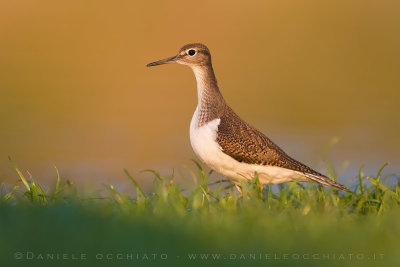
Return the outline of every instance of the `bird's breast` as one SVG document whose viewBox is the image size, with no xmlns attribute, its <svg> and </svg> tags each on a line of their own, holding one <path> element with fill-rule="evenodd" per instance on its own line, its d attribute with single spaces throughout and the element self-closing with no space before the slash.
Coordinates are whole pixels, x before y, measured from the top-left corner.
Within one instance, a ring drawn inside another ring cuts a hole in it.
<svg viewBox="0 0 400 267">
<path fill-rule="evenodd" d="M 222 150 L 217 141 L 218 131 L 218 126 L 220 122 L 219 118 L 208 122 L 199 126 L 199 119 L 200 115 L 199 112 L 199 108 L 197 108 L 193 116 L 190 127 L 190 139 L 192 147 L 196 155 L 204 162 L 209 165 L 214 165 L 218 160 L 217 154 L 222 153 L 221 149 Z"/>
</svg>

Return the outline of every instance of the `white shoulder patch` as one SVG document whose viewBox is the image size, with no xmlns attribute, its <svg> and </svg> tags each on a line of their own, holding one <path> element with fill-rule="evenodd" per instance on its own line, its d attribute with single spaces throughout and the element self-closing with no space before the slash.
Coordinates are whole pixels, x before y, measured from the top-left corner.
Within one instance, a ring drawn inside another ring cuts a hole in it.
<svg viewBox="0 0 400 267">
<path fill-rule="evenodd" d="M 198 108 L 197 108 L 191 122 L 190 131 L 190 138 L 192 147 L 197 156 L 206 163 L 215 153 L 221 152 L 221 148 L 217 142 L 217 136 L 218 126 L 220 122 L 220 119 L 216 119 L 205 124 L 198 128 Z"/>
</svg>

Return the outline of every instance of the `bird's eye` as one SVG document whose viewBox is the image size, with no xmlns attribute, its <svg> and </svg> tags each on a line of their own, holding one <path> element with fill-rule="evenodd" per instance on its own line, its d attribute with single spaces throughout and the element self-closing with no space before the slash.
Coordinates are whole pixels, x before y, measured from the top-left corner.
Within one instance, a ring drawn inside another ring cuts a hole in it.
<svg viewBox="0 0 400 267">
<path fill-rule="evenodd" d="M 190 56 L 194 56 L 196 54 L 196 50 L 192 49 L 191 48 L 188 52 L 188 53 Z"/>
</svg>

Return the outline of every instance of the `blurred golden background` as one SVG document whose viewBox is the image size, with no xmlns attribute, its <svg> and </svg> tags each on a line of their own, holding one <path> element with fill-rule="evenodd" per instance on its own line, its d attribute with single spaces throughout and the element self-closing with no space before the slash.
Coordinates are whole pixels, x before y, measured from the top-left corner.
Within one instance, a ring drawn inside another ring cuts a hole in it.
<svg viewBox="0 0 400 267">
<path fill-rule="evenodd" d="M 0 1 L 0 181 L 15 181 L 17 177 L 6 158 L 9 154 L 23 170 L 28 170 L 40 181 L 55 180 L 54 164 L 59 168 L 63 177 L 82 182 L 93 181 L 97 183 L 126 179 L 121 169 L 128 168 L 136 176 L 143 168 L 153 168 L 167 175 L 174 168 L 179 171 L 192 166 L 190 159 L 195 157 L 190 147 L 189 124 L 197 102 L 195 78 L 188 67 L 171 65 L 149 69 L 144 66 L 152 61 L 174 55 L 183 44 L 194 42 L 204 42 L 212 51 L 214 67 L 223 96 L 241 117 L 269 136 L 292 156 L 325 172 L 319 158 L 326 157 L 339 169 L 347 164 L 341 175 L 345 181 L 355 174 L 361 164 L 366 163 L 366 173 L 375 174 L 382 163 L 389 162 L 388 172 L 400 171 L 400 106 L 400 2 L 392 0 L 380 1 L 299 1 L 295 0 L 279 1 L 52 1 Z M 325 155 L 324 151 L 332 138 L 340 141 Z"/>
</svg>

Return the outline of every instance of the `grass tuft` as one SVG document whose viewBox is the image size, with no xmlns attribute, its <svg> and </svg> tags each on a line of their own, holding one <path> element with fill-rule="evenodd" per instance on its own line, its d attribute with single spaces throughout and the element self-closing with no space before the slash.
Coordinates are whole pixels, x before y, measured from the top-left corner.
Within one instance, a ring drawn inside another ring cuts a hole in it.
<svg viewBox="0 0 400 267">
<path fill-rule="evenodd" d="M 170 264 L 175 265 L 203 263 L 185 258 L 188 253 L 218 252 L 223 254 L 273 252 L 278 253 L 352 253 L 356 251 L 371 255 L 385 254 L 385 259 L 379 263 L 392 264 L 398 263 L 397 252 L 400 248 L 398 241 L 400 236 L 400 184 L 398 176 L 393 184 L 384 184 L 385 178 L 383 172 L 387 164 L 382 165 L 375 177 L 365 177 L 362 165 L 357 175 L 348 182 L 351 192 L 341 192 L 315 184 L 285 183 L 277 186 L 261 185 L 257 175 L 252 180 L 240 182 L 241 195 L 229 180 L 208 181 L 212 172 L 207 172 L 199 162 L 194 161 L 198 173 L 194 187 L 183 188 L 175 181 L 174 172 L 166 177 L 152 169 L 143 170 L 154 175 L 152 190 L 145 193 L 130 173 L 124 168 L 125 174 L 136 190 L 136 194 L 132 195 L 119 192 L 112 184 L 104 185 L 107 192 L 84 194 L 71 181 L 63 181 L 56 166 L 54 166 L 57 175 L 55 186 L 45 191 L 38 181 L 32 177 L 27 180 L 10 157 L 11 163 L 23 185 L 2 186 L 0 193 L 0 225 L 2 240 L 0 244 L 0 260 L 8 259 L 3 266 L 14 266 L 13 252 L 22 250 L 43 251 L 85 251 L 92 254 L 101 251 L 163 251 L 171 255 Z M 299 261 L 279 262 L 282 263 L 312 266 L 335 265 L 338 261 Z M 215 265 L 230 265 L 231 260 L 207 261 Z M 357 263 L 347 258 L 339 263 L 344 266 L 353 266 Z M 239 265 L 253 265 L 254 262 L 242 261 Z M 371 261 L 358 261 L 366 267 Z M 71 263 L 66 261 L 61 263 L 68 267 Z M 264 265 L 269 262 L 260 261 L 256 264 Z M 84 267 L 93 262 L 81 262 Z M 157 267 L 164 262 L 154 262 Z M 94 259 L 93 265 L 100 263 Z"/>
</svg>

